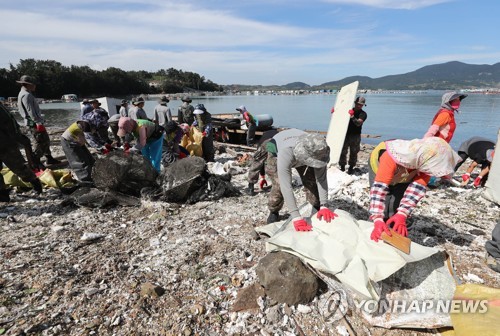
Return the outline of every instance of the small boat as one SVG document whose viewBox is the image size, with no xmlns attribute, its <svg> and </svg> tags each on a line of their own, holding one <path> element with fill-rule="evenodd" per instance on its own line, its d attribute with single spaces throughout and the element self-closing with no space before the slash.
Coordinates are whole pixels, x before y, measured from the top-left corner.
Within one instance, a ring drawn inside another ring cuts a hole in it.
<svg viewBox="0 0 500 336">
<path fill-rule="evenodd" d="M 78 98 L 76 94 L 66 94 L 61 97 L 61 101 L 66 102 L 78 102 Z"/>
</svg>

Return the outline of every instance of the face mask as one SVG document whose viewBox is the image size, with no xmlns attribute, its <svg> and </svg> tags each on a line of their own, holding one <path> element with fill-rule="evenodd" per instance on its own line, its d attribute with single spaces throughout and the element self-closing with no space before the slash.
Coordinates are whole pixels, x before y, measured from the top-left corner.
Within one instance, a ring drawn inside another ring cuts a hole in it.
<svg viewBox="0 0 500 336">
<path fill-rule="evenodd" d="M 451 102 L 450 101 L 450 106 L 455 110 L 457 110 L 460 106 L 461 101 L 459 100 L 455 100 Z"/>
</svg>

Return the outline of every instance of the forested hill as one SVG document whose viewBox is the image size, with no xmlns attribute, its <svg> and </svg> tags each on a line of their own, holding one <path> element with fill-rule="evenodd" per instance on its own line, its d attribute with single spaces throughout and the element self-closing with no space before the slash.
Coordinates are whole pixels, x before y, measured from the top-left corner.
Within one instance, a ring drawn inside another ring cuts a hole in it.
<svg viewBox="0 0 500 336">
<path fill-rule="evenodd" d="M 364 76 L 351 76 L 338 81 L 329 82 L 316 86 L 311 89 L 326 89 L 339 88 L 356 80 L 360 81 L 360 89 L 367 89 L 405 90 L 438 89 L 456 89 L 473 88 L 500 87 L 500 63 L 489 65 L 475 65 L 454 61 L 441 64 L 429 65 L 408 73 L 403 74 L 386 76 L 378 78 L 372 78 Z"/>
</svg>

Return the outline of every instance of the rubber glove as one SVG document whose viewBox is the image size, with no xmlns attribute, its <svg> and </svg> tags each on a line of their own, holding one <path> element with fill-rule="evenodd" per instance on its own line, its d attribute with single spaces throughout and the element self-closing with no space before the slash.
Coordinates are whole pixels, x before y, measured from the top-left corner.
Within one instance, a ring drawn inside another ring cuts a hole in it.
<svg viewBox="0 0 500 336">
<path fill-rule="evenodd" d="M 36 131 L 40 133 L 42 132 L 46 132 L 46 130 L 43 124 L 36 124 Z"/>
<path fill-rule="evenodd" d="M 321 206 L 320 209 L 317 213 L 317 218 L 320 220 L 324 219 L 327 223 L 329 223 L 336 217 L 338 217 L 338 215 L 331 211 L 329 208 Z"/>
<path fill-rule="evenodd" d="M 203 137 L 206 137 L 207 136 L 207 132 L 205 131 L 203 131 L 202 134 Z"/>
<path fill-rule="evenodd" d="M 469 180 L 470 178 L 470 173 L 466 173 L 462 175 L 462 179 L 464 183 L 465 182 Z"/>
<path fill-rule="evenodd" d="M 111 151 L 105 146 L 104 145 L 101 149 L 101 153 L 105 155 L 109 153 Z"/>
<path fill-rule="evenodd" d="M 388 236 L 392 236 L 392 235 L 386 223 L 381 219 L 376 219 L 374 223 L 374 228 L 372 231 L 370 238 L 376 242 L 380 239 L 382 232 L 385 232 Z"/>
<path fill-rule="evenodd" d="M 123 147 L 124 151 L 128 152 L 130 148 L 130 144 L 128 143 L 124 143 Z"/>
<path fill-rule="evenodd" d="M 331 113 L 334 113 L 334 107 L 331 108 Z"/>
<path fill-rule="evenodd" d="M 408 235 L 408 232 L 406 222 L 406 217 L 404 214 L 400 213 L 396 213 L 396 214 L 389 218 L 386 223 L 389 227 L 392 223 L 393 225 L 393 230 L 405 237 L 409 236 Z"/>
<path fill-rule="evenodd" d="M 261 180 L 259 184 L 260 188 L 260 189 L 264 189 L 264 187 L 268 186 L 268 184 L 265 178 L 265 175 L 261 175 L 260 178 L 261 176 Z"/>
<path fill-rule="evenodd" d="M 349 115 L 352 117 L 354 117 L 354 110 L 352 109 L 348 111 Z"/>
<path fill-rule="evenodd" d="M 312 231 L 312 226 L 307 223 L 302 217 L 298 217 L 293 220 L 293 224 L 296 231 Z"/>
<path fill-rule="evenodd" d="M 480 176 L 476 177 L 476 178 L 473 183 L 474 187 L 478 187 L 480 186 L 482 181 L 482 178 L 483 177 Z"/>
</svg>

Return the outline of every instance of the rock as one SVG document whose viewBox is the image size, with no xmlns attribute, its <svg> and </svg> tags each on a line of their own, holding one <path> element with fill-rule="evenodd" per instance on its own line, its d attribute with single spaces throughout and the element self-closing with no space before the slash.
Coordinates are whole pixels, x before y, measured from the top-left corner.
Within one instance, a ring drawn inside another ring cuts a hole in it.
<svg viewBox="0 0 500 336">
<path fill-rule="evenodd" d="M 157 298 L 161 296 L 165 293 L 165 289 L 149 282 L 148 282 L 141 285 L 141 289 L 140 292 L 142 297 L 146 297 L 147 296 L 155 298 Z"/>
<path fill-rule="evenodd" d="M 310 307 L 305 305 L 299 304 L 297 307 L 297 311 L 303 314 L 307 314 L 311 312 L 313 310 Z"/>
<path fill-rule="evenodd" d="M 258 297 L 265 296 L 264 288 L 257 283 L 253 283 L 253 284 L 247 287 L 243 288 L 238 291 L 237 297 L 233 305 L 231 310 L 234 312 L 243 311 L 253 309 L 260 309 L 257 301 Z"/>
<path fill-rule="evenodd" d="M 99 239 L 104 237 L 106 235 L 96 233 L 86 232 L 81 236 L 80 240 L 86 241 L 90 241 Z"/>
<path fill-rule="evenodd" d="M 241 287 L 245 278 L 242 274 L 238 273 L 232 276 L 231 281 L 233 285 L 233 286 L 237 287 Z"/>
<path fill-rule="evenodd" d="M 202 315 L 205 311 L 205 309 L 203 305 L 199 304 L 194 304 L 190 309 L 191 314 L 194 315 Z"/>
<path fill-rule="evenodd" d="M 276 253 L 271 253 L 261 259 L 257 267 L 256 272 L 260 283 L 265 289 L 266 294 L 271 298 L 281 303 L 286 303 L 290 305 L 295 305 L 301 303 L 309 303 L 315 297 L 319 287 L 319 283 L 318 279 L 310 270 L 306 268 L 298 257 L 285 252 L 278 252 Z"/>
</svg>

